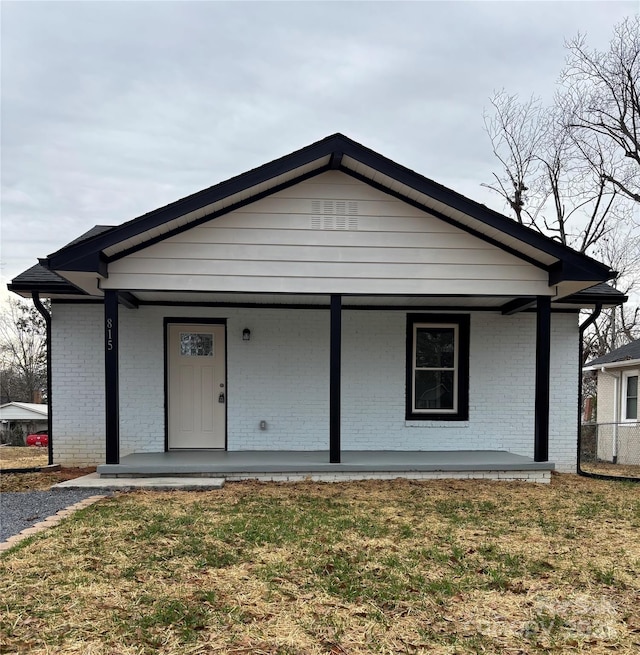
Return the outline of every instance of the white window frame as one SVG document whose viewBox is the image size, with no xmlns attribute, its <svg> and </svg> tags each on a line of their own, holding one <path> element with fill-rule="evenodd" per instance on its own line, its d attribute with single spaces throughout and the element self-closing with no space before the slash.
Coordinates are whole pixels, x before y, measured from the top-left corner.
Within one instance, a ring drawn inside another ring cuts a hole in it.
<svg viewBox="0 0 640 655">
<path fill-rule="evenodd" d="M 412 414 L 427 416 L 449 414 L 454 415 L 459 413 L 458 383 L 460 358 L 460 327 L 459 323 L 422 322 L 413 324 L 412 369 L 411 373 L 412 377 L 411 406 Z M 454 332 L 454 367 L 416 367 L 417 343 L 417 333 L 419 328 L 452 328 Z M 448 371 L 453 370 L 454 374 L 453 381 L 453 408 L 449 409 L 439 408 L 425 409 L 416 407 L 415 389 L 416 385 L 416 371 Z"/>
<path fill-rule="evenodd" d="M 621 395 L 620 400 L 620 414 L 622 422 L 638 422 L 640 419 L 638 413 L 638 400 L 636 397 L 636 417 L 627 418 L 627 402 L 628 382 L 629 378 L 635 377 L 639 378 L 639 384 L 640 382 L 640 370 L 631 370 L 627 371 L 623 371 L 622 374 Z"/>
</svg>

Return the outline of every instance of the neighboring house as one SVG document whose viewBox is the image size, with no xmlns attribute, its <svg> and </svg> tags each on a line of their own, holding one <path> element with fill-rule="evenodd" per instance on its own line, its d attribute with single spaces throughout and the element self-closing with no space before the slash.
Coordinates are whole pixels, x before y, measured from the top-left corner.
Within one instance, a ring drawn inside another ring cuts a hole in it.
<svg viewBox="0 0 640 655">
<path fill-rule="evenodd" d="M 132 453 L 171 453 L 221 451 L 227 458 L 240 451 L 263 452 L 277 462 L 277 453 L 328 451 L 325 460 L 339 466 L 345 452 L 379 452 L 381 461 L 397 459 L 399 452 L 430 452 L 508 452 L 549 469 L 575 472 L 580 340 L 578 310 L 622 303 L 625 297 L 604 283 L 614 275 L 608 267 L 337 134 L 265 165 L 118 226 L 98 226 L 14 279 L 8 288 L 24 296 L 52 298 L 53 424 L 55 461 L 65 464 L 116 464 Z"/>
<path fill-rule="evenodd" d="M 640 373 L 640 338 L 587 363 L 583 370 L 594 372 L 597 377 L 597 394 L 596 415 L 597 437 L 597 459 L 628 465 L 640 465 L 640 403 L 638 390 Z"/>
<path fill-rule="evenodd" d="M 29 432 L 36 432 L 47 428 L 48 412 L 48 406 L 45 404 L 14 402 L 16 401 L 0 405 L 0 431 L 4 440 L 11 432 L 14 428 L 19 427 L 24 436 Z"/>
</svg>

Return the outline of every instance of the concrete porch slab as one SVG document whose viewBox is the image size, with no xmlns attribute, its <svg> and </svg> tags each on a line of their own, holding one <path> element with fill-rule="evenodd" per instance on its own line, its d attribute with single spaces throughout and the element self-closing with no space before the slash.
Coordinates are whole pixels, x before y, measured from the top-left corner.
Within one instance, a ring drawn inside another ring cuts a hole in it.
<svg viewBox="0 0 640 655">
<path fill-rule="evenodd" d="M 531 458 L 504 451 L 342 451 L 341 463 L 329 463 L 329 451 L 176 451 L 152 453 L 135 453 L 123 457 L 118 465 L 99 465 L 96 473 L 102 478 L 147 476 L 156 477 L 179 476 L 235 478 L 246 477 L 294 475 L 302 476 L 359 474 L 359 477 L 378 474 L 444 473 L 459 474 L 470 473 L 525 472 L 549 472 L 555 468 L 552 462 L 536 462 Z"/>
</svg>

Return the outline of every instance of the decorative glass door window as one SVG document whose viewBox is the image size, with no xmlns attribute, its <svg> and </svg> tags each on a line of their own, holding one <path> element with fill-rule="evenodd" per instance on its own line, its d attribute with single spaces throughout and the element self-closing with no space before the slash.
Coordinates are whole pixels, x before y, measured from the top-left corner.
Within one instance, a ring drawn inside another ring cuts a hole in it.
<svg viewBox="0 0 640 655">
<path fill-rule="evenodd" d="M 213 357 L 214 353 L 214 335 L 209 333 L 200 333 L 180 332 L 180 356 L 187 356 Z"/>
</svg>

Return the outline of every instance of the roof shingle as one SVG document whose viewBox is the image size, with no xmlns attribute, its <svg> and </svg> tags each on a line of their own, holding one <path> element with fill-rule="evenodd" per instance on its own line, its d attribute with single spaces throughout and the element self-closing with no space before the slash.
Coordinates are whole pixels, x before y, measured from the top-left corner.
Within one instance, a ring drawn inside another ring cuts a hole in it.
<svg viewBox="0 0 640 655">
<path fill-rule="evenodd" d="M 597 358 L 587 363 L 586 366 L 594 366 L 609 363 L 640 359 L 640 338 L 616 349 L 607 354 Z"/>
</svg>

